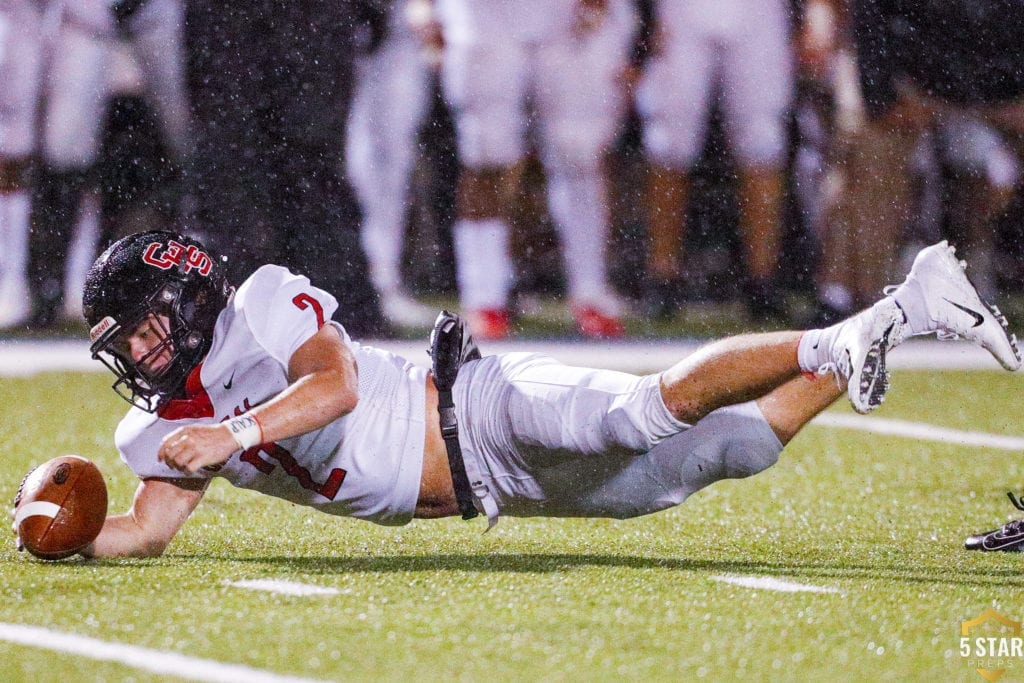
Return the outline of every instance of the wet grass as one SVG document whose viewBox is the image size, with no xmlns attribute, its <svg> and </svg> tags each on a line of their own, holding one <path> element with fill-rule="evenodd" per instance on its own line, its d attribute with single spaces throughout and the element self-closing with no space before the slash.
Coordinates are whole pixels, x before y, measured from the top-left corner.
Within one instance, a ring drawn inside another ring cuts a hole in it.
<svg viewBox="0 0 1024 683">
<path fill-rule="evenodd" d="M 1011 512 L 1003 491 L 1024 484 L 1024 463 L 1017 453 L 810 426 L 789 446 L 776 467 L 750 480 L 720 482 L 673 510 L 634 520 L 505 519 L 487 535 L 480 521 L 418 521 L 398 529 L 328 517 L 217 482 L 164 557 L 148 560 L 38 562 L 0 548 L 0 622 L 32 625 L 112 641 L 314 679 L 407 681 L 412 679 L 575 680 L 980 680 L 975 664 L 959 656 L 960 625 L 991 607 L 1017 622 L 1024 619 L 1024 574 L 1017 554 L 970 554 L 961 548 L 965 535 L 1002 523 Z M 0 497 L 9 501 L 27 467 L 60 453 L 79 453 L 96 460 L 107 478 L 112 510 L 126 509 L 136 484 L 111 447 L 111 434 L 123 408 L 102 374 L 49 373 L 30 378 L 0 379 L 0 425 L 6 438 Z M 894 375 L 891 398 L 877 415 L 1020 436 L 1021 377 L 993 372 L 901 372 Z M 158 677 L 117 663 L 84 662 L 81 657 L 0 642 L 4 681 L 151 680 Z M 227 581 L 259 578 L 285 579 L 339 590 L 334 596 L 296 597 L 234 589 Z M 716 580 L 724 575 L 781 579 L 837 593 L 786 593 L 735 586 Z M 1020 679 L 1024 663 L 1010 659 L 1006 680 Z"/>
</svg>

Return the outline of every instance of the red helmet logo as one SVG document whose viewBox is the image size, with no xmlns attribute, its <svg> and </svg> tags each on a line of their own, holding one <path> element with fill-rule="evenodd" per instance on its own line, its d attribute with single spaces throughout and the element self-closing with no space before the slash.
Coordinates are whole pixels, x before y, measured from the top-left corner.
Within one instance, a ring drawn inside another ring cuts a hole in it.
<svg viewBox="0 0 1024 683">
<path fill-rule="evenodd" d="M 150 243 L 144 251 L 142 259 L 145 263 L 163 270 L 168 270 L 174 267 L 179 267 L 185 274 L 195 269 L 201 276 L 208 276 L 213 268 L 213 261 L 209 255 L 194 245 L 184 245 L 171 239 L 166 245 L 159 242 Z"/>
</svg>

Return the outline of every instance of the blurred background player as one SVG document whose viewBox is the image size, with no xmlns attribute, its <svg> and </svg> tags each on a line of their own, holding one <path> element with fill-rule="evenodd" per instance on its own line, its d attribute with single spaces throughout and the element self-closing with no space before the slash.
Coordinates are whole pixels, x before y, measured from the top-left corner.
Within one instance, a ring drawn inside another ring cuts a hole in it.
<svg viewBox="0 0 1024 683">
<path fill-rule="evenodd" d="M 189 117 L 184 85 L 182 42 L 182 8 L 180 0 L 149 0 L 142 2 L 95 0 L 63 3 L 56 0 L 48 4 L 45 11 L 54 13 L 53 39 L 46 46 L 41 71 L 40 130 L 33 184 L 28 267 L 28 278 L 32 300 L 30 324 L 38 328 L 51 328 L 65 312 L 64 292 L 69 250 L 85 191 L 95 180 L 95 165 L 99 157 L 102 128 L 111 84 L 109 77 L 111 57 L 117 41 L 126 40 L 141 71 L 146 88 L 176 163 L 180 166 L 189 148 Z"/>
<path fill-rule="evenodd" d="M 838 182 L 835 203 L 827 209 L 824 251 L 819 276 L 819 324 L 838 318 L 870 301 L 900 268 L 902 238 L 917 219 L 921 209 L 913 170 L 916 151 L 924 134 L 938 130 L 938 142 L 963 161 L 992 148 L 991 139 L 979 134 L 978 123 L 989 127 L 1018 158 L 1024 150 L 1024 54 L 1018 46 L 1024 32 L 1024 3 L 1019 0 L 959 0 L 940 3 L 920 0 L 896 3 L 883 0 L 818 0 L 838 18 L 837 48 L 849 47 L 856 56 L 856 74 L 865 116 L 838 141 L 834 164 Z M 984 264 L 985 241 L 994 241 L 995 235 L 982 236 L 978 231 L 996 229 L 991 219 L 1008 200 L 990 179 L 978 184 L 961 183 L 958 191 L 981 192 L 972 199 L 962 196 L 956 200 L 961 206 L 988 205 L 972 219 L 978 222 L 965 254 L 969 260 L 976 260 L 981 281 L 992 276 Z M 996 177 L 996 184 L 1005 184 L 1009 179 Z"/>
<path fill-rule="evenodd" d="M 0 246 L 0 328 L 10 327 L 24 321 L 29 315 L 29 295 L 26 277 L 30 203 L 29 195 L 31 159 L 35 144 L 35 120 L 37 113 L 39 76 L 42 46 L 43 8 L 32 0 L 0 0 Z"/>
<path fill-rule="evenodd" d="M 793 95 L 790 6 L 786 0 L 690 0 L 683 2 L 664 0 L 655 3 L 655 25 L 652 52 L 637 92 L 637 106 L 644 123 L 643 143 L 650 165 L 647 190 L 649 243 L 650 308 L 658 315 L 669 315 L 684 286 L 686 217 L 692 169 L 703 148 L 714 98 L 719 95 L 725 132 L 738 172 L 739 227 L 745 262 L 746 287 L 751 315 L 757 321 L 784 318 L 786 313 L 778 285 L 787 115 Z"/>
<path fill-rule="evenodd" d="M 378 296 L 369 279 L 366 257 L 360 242 L 361 209 L 344 170 L 346 131 L 353 89 L 356 51 L 375 49 L 384 34 L 383 13 L 368 0 L 317 0 L 299 3 L 259 0 L 243 3 L 191 0 L 187 5 L 186 28 L 190 98 L 193 104 L 196 146 L 189 184 L 196 202 L 193 228 L 221 253 L 232 253 L 228 268 L 231 279 L 241 282 L 265 262 L 277 262 L 322 283 L 340 297 L 339 319 L 347 328 L 372 337 L 388 333 Z"/>
<path fill-rule="evenodd" d="M 428 61 L 421 32 L 428 30 L 432 11 L 428 0 L 393 0 L 387 3 L 387 32 L 381 44 L 372 51 L 359 56 L 356 66 L 356 82 L 348 128 L 346 169 L 363 211 L 362 242 L 368 262 L 370 278 L 380 296 L 382 312 L 392 324 L 404 327 L 430 327 L 436 316 L 436 310 L 416 301 L 404 284 L 402 268 L 412 170 L 416 161 L 418 133 L 428 112 L 432 93 L 432 65 Z"/>
<path fill-rule="evenodd" d="M 1016 197 L 1020 176 L 1019 161 L 998 131 L 977 117 L 965 111 L 949 111 L 938 117 L 936 123 L 921 136 L 911 161 L 914 183 L 916 213 L 902 249 L 904 263 L 916 247 L 945 238 L 960 245 L 962 253 L 970 268 L 972 281 L 984 299 L 995 300 L 998 295 L 998 231 L 996 223 Z"/>
<path fill-rule="evenodd" d="M 458 217 L 453 232 L 461 307 L 475 336 L 488 340 L 509 335 L 509 295 L 514 275 L 509 246 L 509 210 L 520 165 L 528 151 L 528 133 L 534 134 L 545 173 L 548 206 L 560 239 L 570 305 L 579 332 L 588 337 L 621 337 L 620 305 L 607 280 L 606 250 L 609 228 L 607 191 L 603 155 L 618 131 L 626 106 L 622 80 L 636 20 L 632 5 L 625 0 L 435 0 L 444 40 L 443 86 L 455 119 L 461 168 L 458 189 Z"/>
</svg>

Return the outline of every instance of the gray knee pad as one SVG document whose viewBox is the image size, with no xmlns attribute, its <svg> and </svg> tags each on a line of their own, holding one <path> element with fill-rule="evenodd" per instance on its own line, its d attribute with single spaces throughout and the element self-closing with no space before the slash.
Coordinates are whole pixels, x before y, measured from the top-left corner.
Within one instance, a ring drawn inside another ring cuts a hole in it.
<svg viewBox="0 0 1024 683">
<path fill-rule="evenodd" d="M 691 428 L 661 442 L 648 454 L 662 475 L 669 479 L 679 502 L 699 490 L 721 479 L 744 478 L 760 472 L 776 463 L 783 446 L 755 403 L 749 402 L 716 410 L 702 419 Z"/>
<path fill-rule="evenodd" d="M 664 439 L 645 453 L 629 457 L 615 451 L 576 457 L 546 466 L 538 465 L 516 478 L 508 477 L 519 490 L 510 492 L 501 502 L 502 514 L 517 516 L 571 516 L 627 518 L 656 512 L 680 504 L 691 494 L 721 479 L 747 477 L 768 468 L 777 461 L 782 445 L 755 404 L 747 403 L 714 411 L 691 428 Z"/>
</svg>

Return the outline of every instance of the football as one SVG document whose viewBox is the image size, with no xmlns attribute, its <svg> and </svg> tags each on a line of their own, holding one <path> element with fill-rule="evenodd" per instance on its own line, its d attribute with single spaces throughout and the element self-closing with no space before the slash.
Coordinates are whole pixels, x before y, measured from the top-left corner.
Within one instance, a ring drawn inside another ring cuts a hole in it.
<svg viewBox="0 0 1024 683">
<path fill-rule="evenodd" d="M 22 482 L 15 501 L 14 514 L 14 527 L 26 550 L 40 559 L 55 560 L 73 555 L 93 541 L 100 533 L 107 514 L 107 490 L 102 474 L 92 462 L 78 455 L 64 455 L 45 462 L 28 473 Z"/>
</svg>

